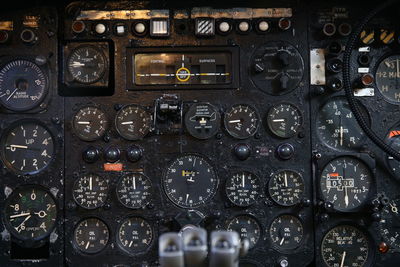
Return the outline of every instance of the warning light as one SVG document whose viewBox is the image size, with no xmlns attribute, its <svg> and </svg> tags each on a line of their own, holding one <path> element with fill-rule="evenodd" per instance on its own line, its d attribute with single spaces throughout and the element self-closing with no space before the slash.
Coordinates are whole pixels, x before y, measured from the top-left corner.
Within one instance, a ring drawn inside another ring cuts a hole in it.
<svg viewBox="0 0 400 267">
<path fill-rule="evenodd" d="M 384 253 L 388 252 L 389 248 L 389 246 L 384 242 L 382 242 L 380 243 L 378 248 L 379 252 Z"/>
<path fill-rule="evenodd" d="M 400 131 L 396 130 L 392 130 L 394 131 L 390 131 L 389 138 L 394 138 L 392 137 L 399 136 L 400 135 Z"/>
</svg>

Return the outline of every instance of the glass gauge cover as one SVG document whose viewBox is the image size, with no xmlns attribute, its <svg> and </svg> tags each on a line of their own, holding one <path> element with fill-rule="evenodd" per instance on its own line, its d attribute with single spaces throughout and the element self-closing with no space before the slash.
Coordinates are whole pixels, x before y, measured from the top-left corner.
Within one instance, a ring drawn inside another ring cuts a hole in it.
<svg viewBox="0 0 400 267">
<path fill-rule="evenodd" d="M 218 179 L 214 170 L 214 169 L 206 159 L 201 156 L 195 155 L 186 155 L 180 157 L 175 160 L 167 167 L 163 181 L 164 190 L 168 198 L 175 204 L 183 208 L 193 208 L 204 204 L 213 198 L 216 192 L 218 185 Z"/>
<path fill-rule="evenodd" d="M 149 133 L 151 128 L 152 118 L 151 114 L 144 109 L 144 108 L 137 105 L 127 105 L 122 108 L 117 114 L 115 119 L 115 123 L 118 133 L 124 138 L 132 141 L 141 139 L 145 137 Z"/>
<path fill-rule="evenodd" d="M 221 118 L 220 114 L 216 108 L 212 105 L 208 103 L 196 103 L 191 106 L 185 115 L 185 125 L 188 132 L 194 137 L 200 139 L 209 139 L 217 133 L 220 128 L 220 124 Z"/>
<path fill-rule="evenodd" d="M 301 244 L 302 239 L 303 241 L 303 226 L 301 222 L 297 217 L 290 215 L 282 215 L 276 218 L 275 218 L 270 227 L 269 232 L 270 237 L 273 245 L 276 249 L 281 250 L 292 250 L 298 248 Z"/>
<path fill-rule="evenodd" d="M 46 96 L 48 89 L 48 78 L 44 71 L 36 64 L 30 61 L 21 59 L 19 60 L 11 61 L 3 66 L 0 70 L 0 104 L 6 108 L 15 111 L 26 111 L 34 108 L 40 104 Z"/>
<path fill-rule="evenodd" d="M 297 172 L 289 170 L 283 170 L 274 174 L 269 181 L 268 188 L 269 194 L 274 201 L 278 204 L 282 206 L 291 206 L 300 203 L 302 197 L 304 193 L 304 182 L 302 176 Z"/>
<path fill-rule="evenodd" d="M 83 208 L 88 209 L 95 209 L 100 207 L 104 205 L 108 195 L 108 185 L 107 181 L 103 178 L 95 174 L 89 174 L 81 177 L 76 180 L 73 187 L 73 197 L 77 204 Z"/>
<path fill-rule="evenodd" d="M 145 220 L 139 217 L 132 217 L 124 220 L 120 226 L 118 230 L 117 240 L 117 244 L 126 252 L 130 254 L 135 254 L 145 252 L 150 246 L 152 242 L 154 234 L 151 225 Z"/>
<path fill-rule="evenodd" d="M 25 121 L 16 124 L 10 128 L 2 138 L 1 143 L 2 146 L 1 151 L 1 156 L 5 166 L 15 173 L 22 175 L 34 175 L 39 173 L 48 167 L 54 158 L 55 148 L 53 137 L 46 127 L 36 122 Z"/>
<path fill-rule="evenodd" d="M 84 253 L 90 254 L 94 254 L 99 252 L 103 250 L 107 245 L 109 240 L 110 235 L 108 227 L 102 220 L 92 217 L 94 218 L 89 218 L 85 219 L 79 223 L 76 227 L 74 231 L 74 237 L 73 241 L 76 248 L 80 251 Z"/>
<path fill-rule="evenodd" d="M 261 236 L 261 227 L 255 218 L 245 215 L 241 215 L 234 218 L 230 221 L 228 222 L 227 229 L 229 231 L 236 231 L 239 235 L 242 240 L 247 239 L 248 240 L 250 244 L 249 249 L 254 248 L 255 246 L 258 242 Z"/>
<path fill-rule="evenodd" d="M 136 209 L 144 207 L 151 201 L 152 191 L 152 186 L 151 182 L 149 178 L 143 174 L 139 173 L 131 173 L 129 174 L 125 174 L 119 181 L 116 190 L 118 199 L 126 208 Z"/>
<path fill-rule="evenodd" d="M 245 139 L 250 137 L 254 135 L 257 131 L 259 126 L 260 120 L 256 110 L 252 107 L 248 105 L 242 104 L 232 106 L 225 114 L 224 121 L 225 127 L 228 133 L 233 137 L 239 139 Z"/>
<path fill-rule="evenodd" d="M 400 251 L 400 199 L 396 199 L 389 202 L 382 210 L 381 214 L 380 227 L 379 225 L 381 235 L 389 247 Z"/>
<path fill-rule="evenodd" d="M 252 173 L 245 171 L 235 173 L 227 179 L 225 190 L 227 196 L 230 201 L 234 204 L 238 206 L 243 207 L 249 206 L 255 203 L 260 192 L 261 186 L 260 180 L 257 176 Z"/>
<path fill-rule="evenodd" d="M 288 138 L 292 137 L 297 134 L 299 129 L 302 125 L 303 121 L 301 113 L 299 109 L 293 105 L 284 103 L 282 103 L 274 106 L 270 109 L 267 115 L 267 123 L 269 128 L 272 133 L 279 137 L 284 138 Z"/>
<path fill-rule="evenodd" d="M 376 71 L 375 80 L 376 85 L 378 89 L 385 98 L 390 101 L 395 102 L 400 102 L 400 95 L 398 92 L 398 88 L 400 88 L 400 55 L 392 55 L 385 58 L 380 62 Z"/>
<path fill-rule="evenodd" d="M 94 107 L 86 107 L 79 110 L 76 114 L 73 119 L 73 127 L 75 132 L 80 139 L 86 141 L 94 141 L 102 137 L 105 133 L 107 129 L 108 125 L 108 120 L 106 115 L 103 111 L 98 108 Z"/>
<path fill-rule="evenodd" d="M 43 239 L 51 233 L 56 225 L 57 213 L 57 206 L 53 195 L 42 187 L 34 185 L 30 185 L 28 186 L 23 186 L 14 190 L 10 196 L 6 200 L 4 212 L 4 219 L 5 225 L 8 231 L 19 240 L 25 241 L 27 240 L 31 241 Z"/>
</svg>

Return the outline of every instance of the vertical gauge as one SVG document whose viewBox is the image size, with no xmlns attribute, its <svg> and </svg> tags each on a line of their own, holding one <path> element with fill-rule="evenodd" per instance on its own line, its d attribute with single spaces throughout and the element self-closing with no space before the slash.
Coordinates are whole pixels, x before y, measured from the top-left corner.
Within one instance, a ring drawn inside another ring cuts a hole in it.
<svg viewBox="0 0 400 267">
<path fill-rule="evenodd" d="M 6 108 L 15 111 L 26 111 L 32 109 L 41 103 L 46 95 L 48 90 L 48 78 L 42 69 L 34 63 L 30 61 L 21 59 L 19 60 L 12 61 L 3 66 L 0 70 L 0 103 Z"/>
<path fill-rule="evenodd" d="M 18 188 L 7 198 L 4 211 L 4 220 L 7 230 L 18 239 L 24 241 L 30 241 L 43 239 L 51 233 L 56 225 L 57 213 L 57 208 L 55 200 L 50 192 L 39 186 L 33 185 Z"/>
<path fill-rule="evenodd" d="M 142 253 L 146 251 L 150 246 L 152 242 L 153 238 L 153 231 L 151 225 L 145 220 L 139 217 L 132 217 L 124 220 L 120 226 L 118 230 L 117 239 L 117 243 L 121 248 L 121 249 L 130 254 L 136 255 L 138 253 Z"/>
<path fill-rule="evenodd" d="M 250 249 L 255 247 L 259 240 L 261 236 L 261 227 L 257 221 L 253 217 L 246 215 L 241 215 L 234 218 L 230 221 L 228 223 L 227 230 L 229 231 L 233 231 L 237 232 L 242 240 L 245 239 L 249 240 L 250 245 Z"/>
<path fill-rule="evenodd" d="M 364 204 L 368 197 L 372 182 L 372 174 L 368 166 L 362 160 L 347 156 L 342 156 L 330 161 L 322 170 L 320 182 L 320 190 L 325 201 L 332 203 L 334 209 L 344 212 L 348 212 L 358 208 Z"/>
<path fill-rule="evenodd" d="M 324 263 L 330 267 L 360 267 L 367 266 L 370 254 L 369 238 L 361 231 L 353 226 L 345 225 L 341 225 L 333 228 L 323 238 L 321 246 L 321 252 Z"/>
<path fill-rule="evenodd" d="M 228 133 L 233 137 L 239 139 L 244 139 L 248 138 L 252 136 L 257 132 L 259 125 L 260 120 L 258 115 L 255 109 L 248 105 L 242 104 L 232 106 L 225 114 L 224 121 L 225 127 Z"/>
<path fill-rule="evenodd" d="M 288 138 L 292 137 L 297 134 L 299 129 L 302 125 L 303 121 L 301 113 L 299 109 L 293 105 L 285 103 L 281 103 L 274 106 L 270 109 L 267 115 L 267 123 L 269 128 L 272 133 L 279 137 L 284 138 Z"/>
<path fill-rule="evenodd" d="M 305 185 L 302 176 L 297 172 L 289 170 L 283 170 L 274 174 L 269 181 L 268 186 L 268 190 L 271 197 L 276 203 L 282 206 L 292 206 L 299 203 L 303 197 Z"/>
<path fill-rule="evenodd" d="M 103 52 L 99 49 L 93 46 L 87 45 L 76 47 L 73 51 L 72 51 L 67 60 L 67 68 L 70 74 L 74 80 L 80 83 L 85 84 L 91 84 L 96 82 L 101 79 L 104 75 L 106 71 L 107 65 L 107 60 Z"/>
<path fill-rule="evenodd" d="M 151 182 L 149 178 L 143 174 L 139 173 L 131 173 L 123 176 L 118 183 L 116 190 L 118 199 L 125 207 L 133 209 L 137 209 L 146 206 L 151 200 L 152 191 L 152 187 Z"/>
<path fill-rule="evenodd" d="M 228 198 L 232 203 L 238 206 L 242 207 L 246 207 L 251 205 L 255 203 L 260 192 L 261 187 L 260 180 L 257 176 L 252 173 L 245 171 L 235 173 L 227 179 L 225 191 Z"/>
<path fill-rule="evenodd" d="M 376 85 L 381 94 L 388 100 L 394 102 L 400 102 L 400 95 L 398 92 L 398 88 L 400 88 L 400 55 L 392 55 L 385 58 L 380 62 L 376 71 L 375 78 Z"/>
<path fill-rule="evenodd" d="M 103 178 L 95 174 L 89 174 L 81 177 L 76 180 L 73 187 L 73 197 L 77 204 L 83 208 L 88 209 L 95 209 L 103 206 L 107 198 L 108 194 L 108 186 L 107 181 Z"/>
<path fill-rule="evenodd" d="M 316 126 L 317 128 L 317 133 L 322 142 L 333 148 L 340 149 L 351 149 L 360 146 L 360 144 L 365 138 L 364 134 L 353 115 L 347 102 L 344 98 L 335 98 L 328 101 L 327 103 L 323 105 L 318 114 Z"/>
<path fill-rule="evenodd" d="M 74 231 L 74 237 L 73 242 L 76 248 L 82 252 L 89 254 L 93 254 L 98 253 L 104 249 L 108 243 L 110 235 L 108 227 L 102 220 L 92 217 L 94 218 L 89 218 L 85 219 L 79 223 L 76 227 Z"/>
<path fill-rule="evenodd" d="M 270 237 L 273 245 L 276 249 L 281 250 L 291 250 L 295 249 L 299 247 L 303 238 L 303 225 L 299 219 L 291 215 L 282 215 L 276 218 L 275 218 L 270 227 L 269 232 Z"/>
<path fill-rule="evenodd" d="M 383 238 L 391 248 L 398 250 L 400 249 L 400 199 L 396 199 L 389 202 L 382 210 L 380 224 L 379 222 L 380 233 Z"/>
<path fill-rule="evenodd" d="M 185 115 L 185 125 L 188 132 L 194 137 L 200 139 L 209 139 L 217 133 L 220 128 L 220 124 L 221 118 L 220 114 L 216 108 L 212 105 L 208 103 L 196 103 L 191 106 Z"/>
<path fill-rule="evenodd" d="M 115 121 L 116 128 L 119 134 L 124 138 L 132 141 L 141 139 L 145 137 L 149 132 L 151 128 L 151 120 L 152 122 L 151 114 L 144 109 L 145 108 L 133 104 L 125 106 L 118 112 L 116 116 Z"/>
<path fill-rule="evenodd" d="M 73 119 L 73 127 L 75 132 L 80 139 L 86 141 L 94 141 L 102 137 L 105 133 L 107 129 L 108 125 L 108 120 L 106 115 L 103 111 L 98 108 L 94 107 L 86 107 L 79 110 L 76 114 Z"/>
<path fill-rule="evenodd" d="M 24 175 L 33 175 L 39 173 L 48 167 L 54 157 L 55 147 L 52 135 L 45 126 L 40 123 L 27 121 L 23 121 L 11 127 L 1 139 L 1 156 L 4 163 L 9 169 L 17 174 Z"/>
<path fill-rule="evenodd" d="M 214 170 L 210 163 L 203 157 L 196 155 L 185 155 L 176 159 L 167 167 L 163 181 L 164 190 L 168 198 L 175 204 L 184 208 L 194 208 L 206 203 L 208 201 L 215 195 L 218 185 L 218 179 Z"/>
</svg>

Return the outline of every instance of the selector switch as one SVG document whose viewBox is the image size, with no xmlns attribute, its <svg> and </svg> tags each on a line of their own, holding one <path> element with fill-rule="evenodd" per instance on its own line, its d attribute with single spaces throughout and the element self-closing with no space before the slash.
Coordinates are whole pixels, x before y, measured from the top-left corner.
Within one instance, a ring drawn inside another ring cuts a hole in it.
<svg viewBox="0 0 400 267">
<path fill-rule="evenodd" d="M 100 154 L 98 149 L 92 146 L 90 146 L 84 151 L 82 156 L 84 161 L 88 163 L 92 163 L 96 162 L 99 158 L 99 154 Z"/>
<path fill-rule="evenodd" d="M 215 20 L 212 18 L 196 18 L 195 21 L 195 35 L 201 37 L 207 37 L 214 36 L 215 34 Z"/>
<path fill-rule="evenodd" d="M 106 161 L 113 163 L 114 162 L 118 161 L 120 158 L 120 150 L 116 147 L 110 146 L 105 152 L 104 156 Z"/>
<path fill-rule="evenodd" d="M 132 146 L 128 148 L 126 153 L 127 159 L 131 162 L 137 162 L 142 158 L 143 152 L 142 148 L 136 145 L 132 145 Z"/>
</svg>

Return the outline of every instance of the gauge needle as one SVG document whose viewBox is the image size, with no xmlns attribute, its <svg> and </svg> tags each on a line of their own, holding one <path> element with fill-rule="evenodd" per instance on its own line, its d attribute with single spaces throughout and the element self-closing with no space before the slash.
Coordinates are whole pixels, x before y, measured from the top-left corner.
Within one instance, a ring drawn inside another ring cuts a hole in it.
<svg viewBox="0 0 400 267">
<path fill-rule="evenodd" d="M 47 214 L 46 212 L 42 210 L 42 211 L 36 212 L 33 214 L 40 216 L 38 217 L 43 218 L 48 215 Z"/>
<path fill-rule="evenodd" d="M 85 66 L 85 64 L 80 62 L 75 61 L 71 64 L 69 65 L 73 67 L 78 67 Z"/>
<path fill-rule="evenodd" d="M 398 214 L 398 210 L 396 206 L 392 204 L 390 204 L 392 212 Z"/>
<path fill-rule="evenodd" d="M 231 124 L 234 123 L 238 123 L 241 121 L 239 120 L 232 120 L 228 122 Z"/>
<path fill-rule="evenodd" d="M 89 182 L 89 189 L 92 190 L 92 177 L 90 177 Z"/>
<path fill-rule="evenodd" d="M 30 215 L 28 216 L 24 219 L 24 221 L 18 226 L 14 228 L 19 232 L 18 230 L 25 222 L 31 218 L 31 215 Z"/>
<path fill-rule="evenodd" d="M 88 241 L 85 247 L 85 249 L 89 249 L 88 248 L 90 244 L 90 241 Z"/>
<path fill-rule="evenodd" d="M 343 267 L 344 265 L 344 263 L 346 255 L 346 251 L 344 251 L 342 255 L 341 263 L 340 267 Z"/>
<path fill-rule="evenodd" d="M 282 245 L 284 241 L 285 238 L 283 237 L 280 242 L 280 245 Z"/>
<path fill-rule="evenodd" d="M 284 177 L 285 187 L 288 187 L 287 177 L 287 173 L 285 171 Z"/>
<path fill-rule="evenodd" d="M 275 119 L 271 121 L 275 122 L 283 122 L 286 120 L 284 119 Z"/>
<path fill-rule="evenodd" d="M 189 194 L 186 194 L 186 198 L 185 203 L 187 203 L 189 196 Z"/>
<path fill-rule="evenodd" d="M 12 215 L 11 214 L 10 219 L 12 218 L 16 218 L 30 215 L 30 213 L 22 213 L 20 214 Z"/>
<path fill-rule="evenodd" d="M 88 121 L 78 121 L 77 124 L 85 125 L 89 125 L 91 123 Z"/>
<path fill-rule="evenodd" d="M 10 94 L 6 100 L 6 101 L 10 101 L 8 100 L 15 94 L 18 89 L 19 88 L 15 88 L 15 90 Z"/>
<path fill-rule="evenodd" d="M 123 122 L 120 124 L 125 125 L 130 125 L 135 123 L 132 121 L 126 121 L 128 122 Z"/>
<path fill-rule="evenodd" d="M 396 71 L 397 69 L 396 73 L 396 77 L 399 78 L 400 78 L 400 66 L 399 59 L 397 59 L 396 62 Z"/>
<path fill-rule="evenodd" d="M 343 144 L 343 128 L 344 127 L 340 126 L 340 146 L 344 145 Z"/>
<path fill-rule="evenodd" d="M 10 145 L 11 148 L 15 148 L 28 149 L 28 146 L 16 145 Z"/>
<path fill-rule="evenodd" d="M 242 186 L 244 189 L 245 185 L 245 174 L 243 174 L 242 177 Z"/>
<path fill-rule="evenodd" d="M 136 177 L 133 177 L 133 189 L 136 190 Z"/>
</svg>

